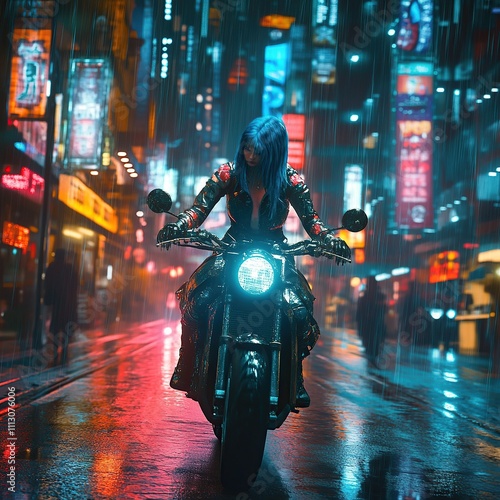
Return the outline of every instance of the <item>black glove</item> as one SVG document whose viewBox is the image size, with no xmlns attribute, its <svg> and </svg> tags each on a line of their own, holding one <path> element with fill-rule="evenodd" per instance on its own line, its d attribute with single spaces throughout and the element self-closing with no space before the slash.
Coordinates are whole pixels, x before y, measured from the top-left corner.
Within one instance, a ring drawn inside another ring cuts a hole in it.
<svg viewBox="0 0 500 500">
<path fill-rule="evenodd" d="M 336 237 L 331 234 L 327 234 L 323 237 L 322 241 L 325 247 L 331 252 L 339 256 L 340 257 L 329 256 L 327 255 L 328 258 L 336 258 L 336 265 L 342 264 L 343 266 L 346 262 L 350 262 L 351 256 L 351 251 L 348 245 L 340 238 Z"/>
<path fill-rule="evenodd" d="M 157 243 L 159 243 L 177 238 L 180 238 L 186 235 L 186 226 L 185 221 L 180 220 L 173 223 L 169 223 L 164 226 L 157 234 Z M 168 249 L 170 246 L 170 244 L 166 244 L 161 247 Z"/>
</svg>

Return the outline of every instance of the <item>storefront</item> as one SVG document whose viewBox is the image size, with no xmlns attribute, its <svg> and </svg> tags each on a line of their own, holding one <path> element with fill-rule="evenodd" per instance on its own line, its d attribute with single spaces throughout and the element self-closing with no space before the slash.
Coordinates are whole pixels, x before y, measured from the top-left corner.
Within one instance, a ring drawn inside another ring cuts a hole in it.
<svg viewBox="0 0 500 500">
<path fill-rule="evenodd" d="M 493 249 L 479 253 L 477 261 L 473 268 L 468 274 L 464 284 L 463 292 L 463 299 L 457 319 L 459 323 L 460 351 L 465 354 L 474 355 L 486 355 L 491 353 L 496 320 L 495 299 L 488 291 L 488 283 L 492 280 L 496 279 L 500 280 L 500 249 Z"/>
<path fill-rule="evenodd" d="M 44 183 L 42 167 L 20 151 L 12 147 L 5 147 L 0 154 L 0 225 L 2 232 L 0 248 L 0 331 L 15 333 L 22 340 L 27 341 L 33 326 L 35 305 L 37 256 L 40 239 L 39 229 Z"/>
<path fill-rule="evenodd" d="M 52 216 L 49 226 L 49 257 L 57 247 L 65 249 L 69 259 L 78 270 L 79 280 L 79 295 L 78 316 L 79 324 L 84 327 L 94 324 L 109 304 L 101 299 L 103 289 L 109 289 L 111 283 L 116 277 L 116 272 L 122 262 L 125 248 L 117 236 L 118 230 L 118 217 L 115 210 L 76 176 L 61 174 L 59 178 L 58 196 L 53 201 L 51 212 Z"/>
</svg>

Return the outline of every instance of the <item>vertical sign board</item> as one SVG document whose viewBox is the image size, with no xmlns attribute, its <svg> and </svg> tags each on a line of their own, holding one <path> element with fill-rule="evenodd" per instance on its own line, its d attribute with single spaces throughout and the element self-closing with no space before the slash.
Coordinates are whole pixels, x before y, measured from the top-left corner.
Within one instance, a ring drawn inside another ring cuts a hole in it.
<svg viewBox="0 0 500 500">
<path fill-rule="evenodd" d="M 401 0 L 400 5 L 400 19 L 397 37 L 397 46 L 405 56 L 414 56 L 419 57 L 430 54 L 432 50 L 433 12 L 433 0 Z"/>
<path fill-rule="evenodd" d="M 432 121 L 433 63 L 418 61 L 409 61 L 398 64 L 396 108 L 397 134 L 396 140 L 397 154 L 396 223 L 400 226 L 410 229 L 432 228 L 434 224 L 433 210 L 432 163 L 433 144 L 432 137 Z"/>
<path fill-rule="evenodd" d="M 285 104 L 285 84 L 289 71 L 289 61 L 290 48 L 289 43 L 281 43 L 266 46 L 265 50 L 264 73 L 264 85 L 262 101 L 262 115 L 282 116 Z"/>
<path fill-rule="evenodd" d="M 402 0 L 400 4 L 400 14 L 396 45 L 399 50 L 399 63 L 397 67 L 396 100 L 396 172 L 397 176 L 395 221 L 398 226 L 413 230 L 430 228 L 434 227 L 432 172 L 433 139 L 432 134 L 433 104 L 433 65 L 432 60 L 433 38 L 433 0 Z"/>
<path fill-rule="evenodd" d="M 363 191 L 363 177 L 364 171 L 362 165 L 353 164 L 345 165 L 344 174 L 344 195 L 343 202 L 344 212 L 348 210 L 362 207 Z M 344 229 L 339 231 L 338 236 L 345 240 L 350 248 L 357 249 L 361 249 L 365 247 L 366 229 L 356 233 L 352 233 Z M 359 254 L 356 254 L 356 262 L 359 263 Z"/>
<path fill-rule="evenodd" d="M 32 20 L 23 18 L 16 20 L 16 26 L 13 31 L 12 42 L 13 47 L 12 54 L 8 111 L 10 117 L 35 120 L 44 119 L 47 102 L 47 87 L 49 79 L 50 54 L 52 33 L 52 29 L 32 29 L 38 24 Z"/>
<path fill-rule="evenodd" d="M 312 23 L 313 27 L 312 42 L 312 82 L 318 84 L 325 84 L 330 85 L 335 83 L 336 77 L 337 43 L 338 7 L 338 0 L 314 0 L 313 5 L 313 18 Z"/>
<path fill-rule="evenodd" d="M 397 120 L 397 134 L 396 143 L 398 164 L 397 168 L 396 215 L 396 221 L 398 225 L 413 229 L 432 228 L 434 224 L 433 209 L 432 166 L 432 121 L 424 120 L 413 121 L 409 120 Z"/>
<path fill-rule="evenodd" d="M 110 79 L 108 62 L 104 59 L 74 59 L 71 66 L 71 77 L 68 116 L 69 114 L 68 138 L 66 162 L 68 167 L 96 169 L 100 166 L 100 161 L 104 122 L 106 118 L 106 106 L 109 93 Z"/>
<path fill-rule="evenodd" d="M 343 204 L 344 212 L 354 208 L 362 208 L 363 180 L 363 167 L 359 165 L 351 164 L 346 166 L 344 172 L 344 193 Z"/>
<path fill-rule="evenodd" d="M 282 119 L 287 129 L 289 141 L 288 148 L 288 163 L 294 168 L 298 170 L 302 170 L 304 165 L 305 149 L 305 138 L 306 124 L 305 115 L 301 114 L 283 114 Z"/>
</svg>

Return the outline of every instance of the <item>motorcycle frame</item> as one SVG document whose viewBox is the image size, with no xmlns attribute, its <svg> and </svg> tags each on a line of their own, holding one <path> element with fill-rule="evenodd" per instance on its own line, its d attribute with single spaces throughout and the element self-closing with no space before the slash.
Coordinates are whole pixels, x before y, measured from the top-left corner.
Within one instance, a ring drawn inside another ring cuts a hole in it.
<svg viewBox="0 0 500 500">
<path fill-rule="evenodd" d="M 248 258 L 252 252 L 230 255 L 226 254 L 225 273 L 225 289 L 222 300 L 216 305 L 222 308 L 222 327 L 217 348 L 215 379 L 213 383 L 213 398 L 210 402 L 211 390 L 207 385 L 212 383 L 209 372 L 214 367 L 209 365 L 213 360 L 210 352 L 218 324 L 214 313 L 209 317 L 204 353 L 200 365 L 200 388 L 203 392 L 198 399 L 206 418 L 213 424 L 221 425 L 223 420 L 229 370 L 232 350 L 237 347 L 249 350 L 263 350 L 267 352 L 270 363 L 270 385 L 268 429 L 275 429 L 281 426 L 290 412 L 295 410 L 296 379 L 297 373 L 298 351 L 296 331 L 292 313 L 287 311 L 287 305 L 283 295 L 287 294 L 285 277 L 287 258 L 281 255 L 276 255 L 266 251 L 258 250 L 274 268 L 277 284 L 273 285 L 268 293 L 255 296 L 251 296 L 240 289 L 235 278 L 235 271 L 244 259 Z M 250 298 L 255 301 L 272 300 L 274 308 L 270 321 L 271 331 L 263 334 L 253 331 L 241 334 L 231 331 L 231 315 L 237 312 L 238 301 Z M 283 341 L 289 342 L 290 364 L 282 362 Z M 283 377 L 289 380 L 289 390 L 280 390 L 280 383 Z M 288 338 L 283 338 L 284 332 Z M 286 368 L 287 373 L 283 373 Z"/>
</svg>

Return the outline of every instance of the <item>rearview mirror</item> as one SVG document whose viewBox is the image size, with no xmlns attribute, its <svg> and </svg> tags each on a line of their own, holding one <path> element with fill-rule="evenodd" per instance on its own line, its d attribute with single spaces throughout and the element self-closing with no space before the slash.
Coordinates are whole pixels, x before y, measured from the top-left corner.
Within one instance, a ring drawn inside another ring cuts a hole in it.
<svg viewBox="0 0 500 500">
<path fill-rule="evenodd" d="M 364 211 L 360 209 L 352 209 L 345 212 L 342 218 L 342 228 L 346 229 L 351 232 L 358 232 L 362 230 L 366 227 L 368 221 L 368 217 Z"/>
<path fill-rule="evenodd" d="M 147 199 L 147 205 L 153 212 L 158 213 L 169 213 L 172 206 L 172 200 L 170 195 L 161 189 L 154 189 L 148 194 Z"/>
</svg>

